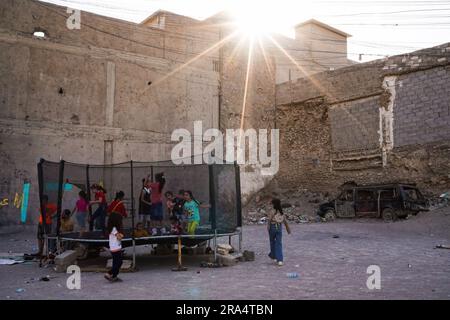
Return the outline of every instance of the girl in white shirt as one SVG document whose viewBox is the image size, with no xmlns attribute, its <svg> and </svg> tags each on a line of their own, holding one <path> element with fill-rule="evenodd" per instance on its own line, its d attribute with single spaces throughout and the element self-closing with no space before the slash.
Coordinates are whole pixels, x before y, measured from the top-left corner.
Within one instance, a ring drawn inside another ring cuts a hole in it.
<svg viewBox="0 0 450 320">
<path fill-rule="evenodd" d="M 119 214 L 114 212 L 109 215 L 107 230 L 109 234 L 109 246 L 112 257 L 112 268 L 105 276 L 106 279 L 113 282 L 119 280 L 118 275 L 123 262 L 121 241 L 124 236 L 122 232 L 122 216 Z"/>
</svg>

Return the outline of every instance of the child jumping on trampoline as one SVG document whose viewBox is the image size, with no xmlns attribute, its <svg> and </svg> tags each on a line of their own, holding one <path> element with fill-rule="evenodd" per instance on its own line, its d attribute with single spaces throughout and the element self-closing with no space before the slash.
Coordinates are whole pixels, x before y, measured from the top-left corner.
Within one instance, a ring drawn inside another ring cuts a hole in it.
<svg viewBox="0 0 450 320">
<path fill-rule="evenodd" d="M 191 190 L 185 190 L 184 193 L 184 199 L 185 201 L 183 207 L 184 212 L 187 217 L 188 224 L 187 225 L 187 234 L 194 235 L 198 226 L 200 222 L 200 217 L 199 208 L 210 208 L 210 204 L 200 204 L 194 197 Z"/>
<path fill-rule="evenodd" d="M 80 190 L 79 194 L 79 198 L 76 203 L 74 208 L 71 213 L 72 215 L 76 213 L 75 217 L 77 222 L 80 234 L 81 236 L 85 230 L 86 232 L 86 222 L 88 214 L 89 208 L 89 201 L 88 201 L 86 192 Z"/>
<path fill-rule="evenodd" d="M 140 220 L 143 224 L 145 228 L 149 228 L 150 226 L 151 221 L 150 219 L 152 211 L 151 194 L 151 190 L 149 177 L 142 179 L 142 188 L 141 193 L 139 199 L 139 214 Z"/>
<path fill-rule="evenodd" d="M 95 228 L 100 230 L 105 231 L 106 211 L 107 208 L 106 191 L 103 187 L 97 184 L 93 184 L 91 188 L 95 194 L 95 200 L 90 201 L 89 205 L 98 204 L 98 207 L 92 216 L 90 224 L 90 230 L 95 226 Z"/>
<path fill-rule="evenodd" d="M 161 194 L 165 184 L 165 180 L 164 173 L 157 173 L 155 177 L 156 182 L 150 183 L 151 193 L 151 214 L 150 219 L 151 217 L 152 231 L 152 236 L 156 236 L 159 228 L 160 234 L 165 234 L 166 232 L 165 228 L 162 226 L 163 216 L 163 207 Z"/>
<path fill-rule="evenodd" d="M 183 215 L 184 217 L 183 210 L 184 200 L 178 196 L 175 197 L 172 191 L 168 191 L 165 193 L 166 201 L 166 206 L 169 217 L 175 216 L 181 223 L 183 220 Z"/>
<path fill-rule="evenodd" d="M 121 242 L 124 236 L 122 232 L 123 228 L 122 217 L 120 214 L 114 212 L 109 216 L 107 230 L 109 234 L 109 246 L 112 257 L 112 267 L 110 271 L 104 275 L 105 279 L 106 279 L 112 282 L 119 281 L 118 275 L 123 262 L 122 251 L 122 247 Z"/>
<path fill-rule="evenodd" d="M 124 219 L 128 216 L 124 203 L 124 197 L 125 195 L 123 191 L 120 191 L 116 193 L 115 199 L 111 202 L 107 208 L 107 213 L 109 217 L 112 213 L 117 213 L 121 215 Z"/>
</svg>

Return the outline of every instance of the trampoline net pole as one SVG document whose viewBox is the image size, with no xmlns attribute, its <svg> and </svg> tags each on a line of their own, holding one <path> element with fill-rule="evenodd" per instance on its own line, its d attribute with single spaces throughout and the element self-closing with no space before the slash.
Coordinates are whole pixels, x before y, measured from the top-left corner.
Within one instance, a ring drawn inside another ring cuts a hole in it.
<svg viewBox="0 0 450 320">
<path fill-rule="evenodd" d="M 238 227 L 242 227 L 242 213 L 241 194 L 240 174 L 240 168 L 236 161 L 234 164 L 235 172 L 236 193 L 236 203 L 237 225 Z"/>
<path fill-rule="evenodd" d="M 38 178 L 39 198 L 40 210 L 42 218 L 42 222 L 46 221 L 45 209 L 42 203 L 43 203 L 42 199 L 44 187 L 43 174 L 43 170 L 42 166 L 44 161 L 46 160 L 42 159 L 41 159 L 37 166 L 38 172 Z M 44 227 L 44 234 L 46 234 L 46 230 Z"/>
<path fill-rule="evenodd" d="M 131 233 L 132 238 L 133 248 L 133 268 L 136 268 L 136 249 L 134 232 L 135 228 L 135 220 L 134 193 L 134 173 L 133 162 L 131 159 L 130 164 L 130 176 L 131 182 L 130 180 L 131 200 L 131 208 L 132 228 Z"/>
<path fill-rule="evenodd" d="M 63 194 L 64 174 L 64 160 L 61 160 L 59 166 L 59 170 L 58 189 L 57 210 L 57 218 L 56 235 L 58 238 L 60 233 L 61 217 L 62 198 Z"/>
<path fill-rule="evenodd" d="M 89 169 L 89 165 L 86 165 L 86 193 L 88 202 L 92 201 L 91 200 L 90 183 Z M 90 204 L 88 207 L 89 227 L 89 231 L 92 231 L 93 229 L 92 216 L 92 208 Z"/>
</svg>

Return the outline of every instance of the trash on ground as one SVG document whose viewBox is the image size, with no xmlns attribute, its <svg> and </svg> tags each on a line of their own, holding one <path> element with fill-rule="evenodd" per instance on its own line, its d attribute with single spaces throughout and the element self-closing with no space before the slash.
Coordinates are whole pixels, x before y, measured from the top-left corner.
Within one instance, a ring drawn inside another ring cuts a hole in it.
<svg viewBox="0 0 450 320">
<path fill-rule="evenodd" d="M 436 245 L 435 249 L 436 248 L 443 249 L 450 249 L 450 245 L 446 245 L 440 244 L 441 245 Z"/>
<path fill-rule="evenodd" d="M 292 273 L 287 273 L 287 277 L 290 278 L 297 278 L 299 277 L 298 273 L 294 272 Z"/>
<path fill-rule="evenodd" d="M 23 263 L 25 260 L 25 255 L 22 253 L 16 253 L 9 252 L 5 253 L 0 253 L 0 265 L 10 265 L 14 264 Z"/>
<path fill-rule="evenodd" d="M 340 236 L 338 235 L 333 235 L 333 238 L 340 238 Z"/>
<path fill-rule="evenodd" d="M 25 291 L 25 289 L 21 288 L 19 288 L 15 290 L 17 291 L 15 292 L 20 293 Z"/>
</svg>

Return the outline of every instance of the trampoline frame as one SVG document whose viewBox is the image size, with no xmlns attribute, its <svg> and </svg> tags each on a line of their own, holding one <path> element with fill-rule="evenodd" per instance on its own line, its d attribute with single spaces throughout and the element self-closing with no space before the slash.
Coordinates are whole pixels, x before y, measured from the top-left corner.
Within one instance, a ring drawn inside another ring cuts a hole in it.
<svg viewBox="0 0 450 320">
<path fill-rule="evenodd" d="M 136 270 L 136 240 L 142 241 L 160 239 L 175 239 L 182 240 L 183 238 L 213 240 L 214 251 L 214 261 L 217 262 L 217 239 L 223 237 L 229 237 L 229 244 L 231 244 L 231 240 L 233 236 L 238 236 L 238 252 L 242 253 L 242 213 L 241 196 L 240 173 L 240 166 L 235 162 L 233 163 L 235 170 L 236 204 L 237 226 L 234 232 L 218 233 L 216 222 L 215 199 L 215 189 L 213 176 L 213 166 L 220 166 L 220 164 L 208 164 L 209 174 L 209 188 L 211 204 L 211 214 L 214 218 L 211 226 L 214 233 L 191 235 L 187 234 L 179 235 L 167 235 L 153 236 L 134 238 L 134 232 L 131 233 L 131 237 L 122 239 L 123 242 L 132 242 L 133 254 L 132 268 Z M 57 209 L 57 225 L 56 236 L 47 233 L 44 227 L 44 237 L 47 257 L 49 254 L 49 240 L 56 240 L 56 249 L 59 253 L 61 249 L 61 241 L 67 241 L 83 243 L 96 243 L 103 242 L 107 243 L 109 239 L 83 239 L 66 237 L 60 233 L 61 217 L 62 200 L 64 180 L 64 166 L 66 162 L 62 158 L 59 162 L 58 190 Z M 43 164 L 46 160 L 41 158 L 37 165 L 39 190 L 39 199 L 42 216 L 42 222 L 46 221 L 45 211 L 43 205 L 42 199 L 44 192 Z M 131 205 L 131 214 L 132 230 L 135 230 L 134 182 L 133 169 L 133 160 L 125 163 L 130 163 L 130 175 Z M 86 187 L 90 188 L 89 172 L 90 164 L 75 164 L 86 166 Z M 97 167 L 110 167 L 124 163 L 103 165 L 94 165 Z M 150 166 L 152 176 L 153 174 L 153 166 Z M 156 161 L 155 163 L 168 162 L 166 161 Z M 89 208 L 89 214 L 91 214 L 91 208 Z M 90 191 L 87 196 L 90 198 Z M 191 166 L 185 164 L 182 166 Z"/>
</svg>

